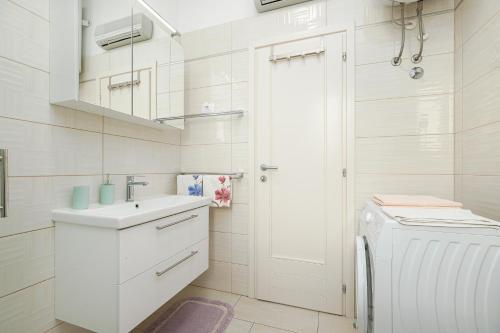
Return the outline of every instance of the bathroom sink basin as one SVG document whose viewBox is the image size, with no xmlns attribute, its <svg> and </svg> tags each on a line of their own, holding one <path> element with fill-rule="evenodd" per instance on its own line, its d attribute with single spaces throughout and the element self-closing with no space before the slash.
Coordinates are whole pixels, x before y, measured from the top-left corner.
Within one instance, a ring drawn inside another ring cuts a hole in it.
<svg viewBox="0 0 500 333">
<path fill-rule="evenodd" d="M 55 222 L 67 223 L 101 227 L 106 228 L 121 229 L 130 227 L 190 210 L 209 205 L 211 200 L 203 197 L 183 196 L 167 196 L 139 201 L 119 203 L 108 206 L 93 206 L 86 210 L 76 210 L 69 208 L 52 210 L 52 217 Z"/>
</svg>

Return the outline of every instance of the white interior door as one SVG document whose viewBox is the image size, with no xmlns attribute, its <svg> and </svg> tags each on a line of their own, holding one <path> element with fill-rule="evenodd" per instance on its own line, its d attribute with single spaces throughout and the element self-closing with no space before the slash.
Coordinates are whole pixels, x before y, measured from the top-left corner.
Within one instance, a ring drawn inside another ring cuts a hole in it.
<svg viewBox="0 0 500 333">
<path fill-rule="evenodd" d="M 254 61 L 255 148 L 255 196 L 256 298 L 338 314 L 343 314 L 342 269 L 343 166 L 344 144 L 343 116 L 345 63 L 342 58 L 345 40 L 344 32 L 275 45 L 256 49 Z M 270 58 L 292 55 L 290 59 L 272 62 Z M 321 53 L 305 56 L 292 56 L 317 51 Z M 263 170 L 261 164 L 277 168 Z"/>
</svg>

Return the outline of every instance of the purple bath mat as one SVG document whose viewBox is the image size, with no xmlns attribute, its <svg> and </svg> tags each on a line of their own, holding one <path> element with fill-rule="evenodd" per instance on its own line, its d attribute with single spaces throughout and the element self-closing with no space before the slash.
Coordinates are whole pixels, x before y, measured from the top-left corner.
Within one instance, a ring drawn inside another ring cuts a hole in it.
<svg viewBox="0 0 500 333">
<path fill-rule="evenodd" d="M 231 322 L 234 314 L 232 306 L 226 303 L 198 297 L 193 297 L 179 301 L 171 307 L 154 322 L 145 332 L 150 333 L 223 333 Z"/>
</svg>

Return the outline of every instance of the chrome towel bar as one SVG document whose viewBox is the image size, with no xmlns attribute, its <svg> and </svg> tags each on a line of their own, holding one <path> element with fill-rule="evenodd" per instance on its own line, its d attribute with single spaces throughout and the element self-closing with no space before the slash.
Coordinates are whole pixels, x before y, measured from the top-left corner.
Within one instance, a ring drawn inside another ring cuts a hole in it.
<svg viewBox="0 0 500 333">
<path fill-rule="evenodd" d="M 243 110 L 232 110 L 234 111 L 218 112 L 211 112 L 195 114 L 190 114 L 181 116 L 165 117 L 155 119 L 154 121 L 163 124 L 164 122 L 176 120 L 181 120 L 197 118 L 213 117 L 224 116 L 239 115 L 243 115 L 245 111 Z"/>
<path fill-rule="evenodd" d="M 180 175 L 225 175 L 230 176 L 232 180 L 240 180 L 244 178 L 244 174 L 243 172 L 235 173 L 220 173 L 202 172 L 183 172 L 185 173 L 180 173 Z"/>
</svg>

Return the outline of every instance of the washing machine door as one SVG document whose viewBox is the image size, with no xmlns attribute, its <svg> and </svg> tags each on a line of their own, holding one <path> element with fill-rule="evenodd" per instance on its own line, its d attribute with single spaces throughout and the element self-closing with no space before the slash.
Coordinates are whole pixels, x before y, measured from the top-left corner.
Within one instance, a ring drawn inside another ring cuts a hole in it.
<svg viewBox="0 0 500 333">
<path fill-rule="evenodd" d="M 357 246 L 356 255 L 356 304 L 357 328 L 359 333 L 368 333 L 368 327 L 369 323 L 368 314 L 368 294 L 369 290 L 368 285 L 368 271 L 367 260 L 369 260 L 367 253 L 367 244 L 365 238 L 359 235 L 356 239 L 356 248 Z"/>
</svg>

